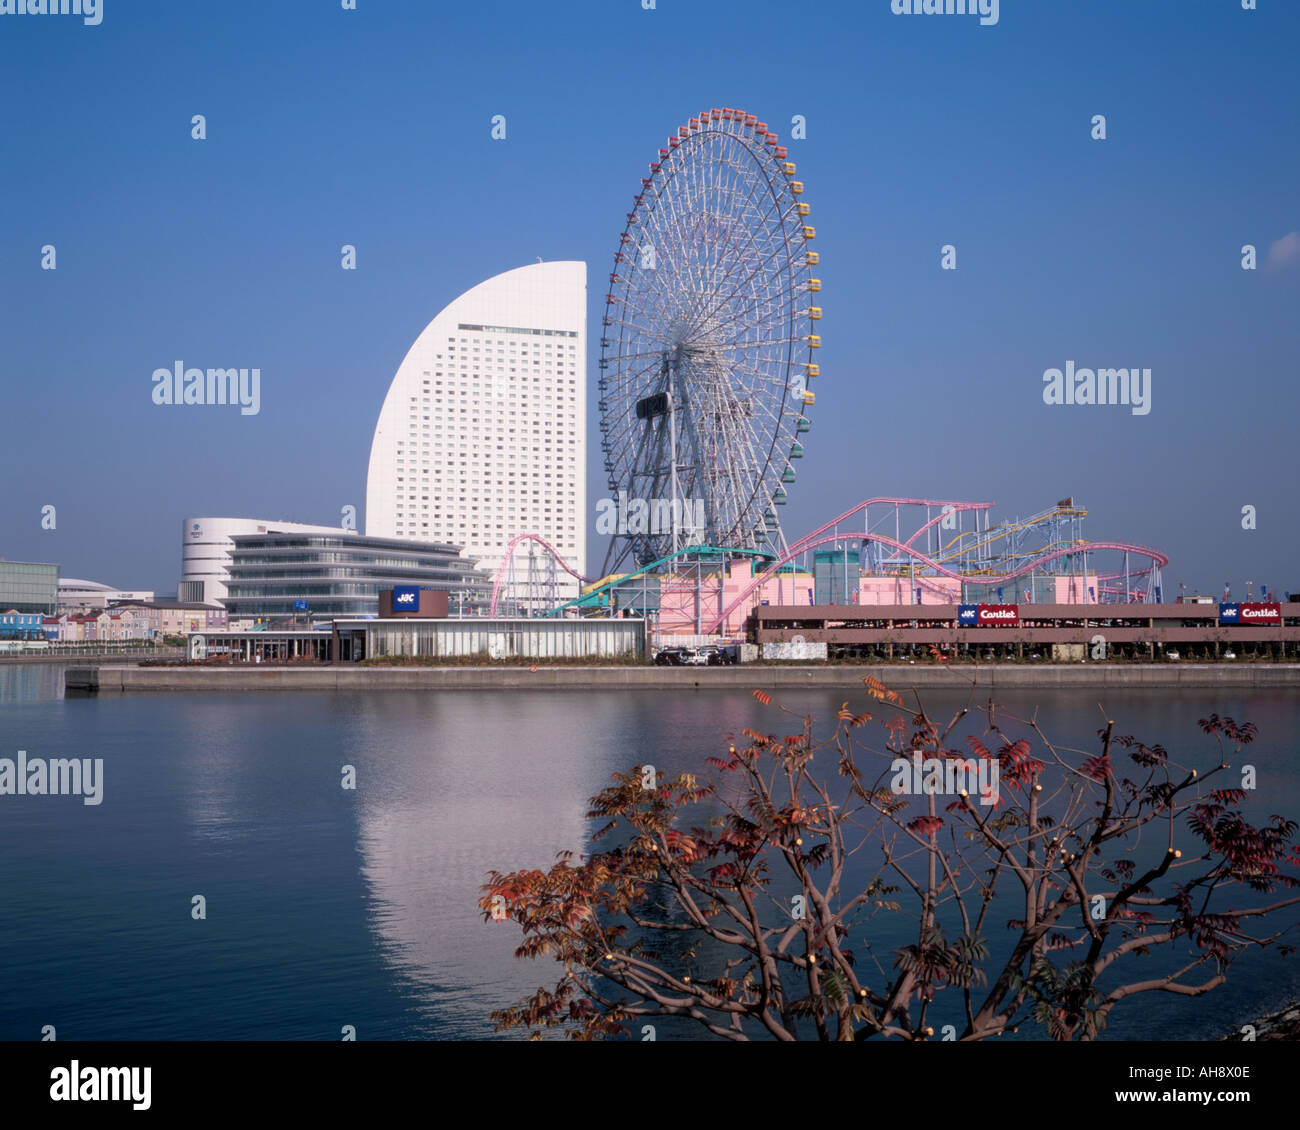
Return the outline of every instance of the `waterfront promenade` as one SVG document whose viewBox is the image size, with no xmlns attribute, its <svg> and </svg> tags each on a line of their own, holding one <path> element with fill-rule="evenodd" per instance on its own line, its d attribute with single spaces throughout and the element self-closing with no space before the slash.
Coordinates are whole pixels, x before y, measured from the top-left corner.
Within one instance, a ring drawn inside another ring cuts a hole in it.
<svg viewBox="0 0 1300 1130">
<path fill-rule="evenodd" d="M 860 685 L 863 676 L 870 675 L 893 689 L 976 686 L 987 688 L 1164 688 L 1169 687 L 1300 688 L 1300 664 L 1116 664 L 1060 665 L 989 664 L 952 667 L 931 665 L 674 667 L 642 666 L 584 667 L 380 667 L 368 668 L 345 664 L 302 667 L 135 667 L 122 665 L 68 667 L 64 682 L 68 691 L 98 693 L 179 691 L 184 692 L 434 690 L 461 689 L 719 689 L 848 687 Z"/>
</svg>

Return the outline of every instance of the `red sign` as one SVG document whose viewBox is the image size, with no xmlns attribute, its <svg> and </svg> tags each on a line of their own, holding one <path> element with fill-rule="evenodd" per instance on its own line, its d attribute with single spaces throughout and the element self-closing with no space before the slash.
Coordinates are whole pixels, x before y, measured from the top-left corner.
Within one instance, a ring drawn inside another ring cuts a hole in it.
<svg viewBox="0 0 1300 1130">
<path fill-rule="evenodd" d="M 1280 603 L 1241 603 L 1240 608 L 1240 624 L 1245 625 L 1281 625 L 1282 621 Z"/>
<path fill-rule="evenodd" d="M 1013 604 L 980 604 L 978 608 L 978 624 L 982 626 L 1003 627 L 1013 627 L 1018 626 L 1018 606 Z"/>
</svg>

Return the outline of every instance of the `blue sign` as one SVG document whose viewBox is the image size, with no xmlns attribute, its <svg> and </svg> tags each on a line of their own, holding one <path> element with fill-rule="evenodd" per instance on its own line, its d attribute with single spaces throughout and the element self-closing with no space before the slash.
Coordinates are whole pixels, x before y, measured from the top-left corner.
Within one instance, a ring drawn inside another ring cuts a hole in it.
<svg viewBox="0 0 1300 1130">
<path fill-rule="evenodd" d="M 307 611 L 309 607 L 307 600 L 295 600 L 293 603 L 293 607 L 295 611 Z"/>
<path fill-rule="evenodd" d="M 958 605 L 958 626 L 978 626 L 978 606 L 972 604 Z"/>
<path fill-rule="evenodd" d="M 400 586 L 394 588 L 393 597 L 393 605 L 394 611 L 408 611 L 419 610 L 419 588 L 415 586 Z"/>
<path fill-rule="evenodd" d="M 1241 623 L 1240 612 L 1240 603 L 1219 603 L 1219 625 L 1237 625 Z"/>
</svg>

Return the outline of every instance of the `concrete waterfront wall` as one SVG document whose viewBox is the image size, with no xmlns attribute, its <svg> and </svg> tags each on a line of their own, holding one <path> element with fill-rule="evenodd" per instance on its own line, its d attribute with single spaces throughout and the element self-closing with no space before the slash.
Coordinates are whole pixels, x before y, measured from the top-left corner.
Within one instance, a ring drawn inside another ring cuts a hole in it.
<svg viewBox="0 0 1300 1130">
<path fill-rule="evenodd" d="M 122 663 L 136 666 L 141 660 L 141 654 L 73 654 L 29 653 L 17 655 L 0 655 L 0 666 L 23 664 L 32 664 L 61 665 L 67 667 L 85 667 L 91 665 L 108 665 Z M 184 649 L 179 647 L 147 652 L 148 658 L 167 658 L 184 659 Z"/>
<path fill-rule="evenodd" d="M 67 669 L 65 683 L 67 690 L 97 693 L 177 691 L 216 692 L 307 690 L 344 691 L 478 689 L 720 689 L 839 688 L 859 686 L 864 675 L 871 675 L 892 689 L 980 686 L 986 688 L 1177 688 L 1182 687 L 1255 688 L 1300 687 L 1300 664 L 1142 665 L 1096 664 L 1084 666 L 995 665 L 957 668 L 906 665 L 683 668 L 646 666 L 606 667 L 527 667 L 370 668 L 342 665 L 300 668 L 84 666 Z"/>
</svg>

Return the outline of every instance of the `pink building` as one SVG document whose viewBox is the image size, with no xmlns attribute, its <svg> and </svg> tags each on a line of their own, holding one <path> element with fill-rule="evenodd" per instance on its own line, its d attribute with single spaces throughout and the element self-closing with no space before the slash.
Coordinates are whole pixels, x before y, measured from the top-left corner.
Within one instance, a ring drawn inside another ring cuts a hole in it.
<svg viewBox="0 0 1300 1130">
<path fill-rule="evenodd" d="M 710 571 L 702 570 L 698 585 L 695 570 L 660 577 L 658 633 L 665 635 L 706 634 L 720 615 L 743 595 L 756 578 L 751 558 L 737 558 Z M 902 605 L 919 603 L 926 605 L 957 605 L 963 603 L 962 581 L 942 576 L 901 574 L 896 576 L 858 575 L 852 602 L 863 606 Z M 815 598 L 814 578 L 810 572 L 787 566 L 746 593 L 715 634 L 733 638 L 740 636 L 753 610 L 764 605 L 812 606 Z M 1097 581 L 1095 574 L 1036 579 L 1041 596 L 1045 580 L 1055 590 L 1055 603 L 1096 603 Z M 1028 603 L 1017 581 L 1007 581 L 1006 603 Z M 635 597 L 635 582 L 630 582 L 620 601 L 625 604 Z"/>
<path fill-rule="evenodd" d="M 695 572 L 663 576 L 660 580 L 658 631 L 664 634 L 690 634 L 707 631 L 712 623 L 755 579 L 751 558 L 738 558 L 714 572 L 704 574 L 697 590 Z M 721 631 L 722 635 L 737 635 L 743 632 L 745 622 L 752 608 L 765 604 L 812 604 L 814 588 L 813 575 L 803 570 L 792 570 L 787 567 L 759 585 L 728 618 Z"/>
</svg>

